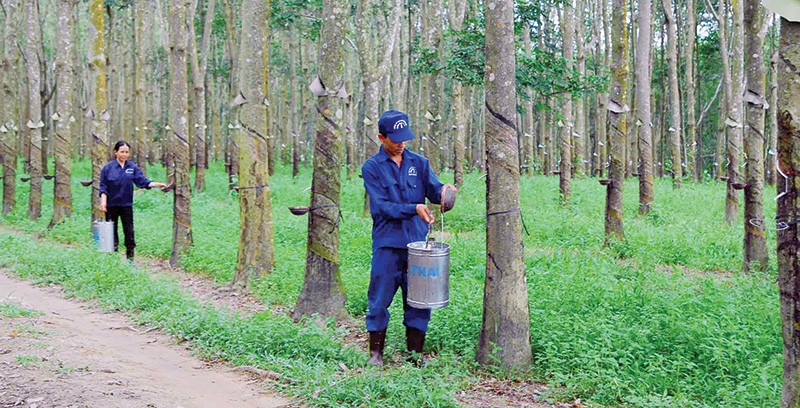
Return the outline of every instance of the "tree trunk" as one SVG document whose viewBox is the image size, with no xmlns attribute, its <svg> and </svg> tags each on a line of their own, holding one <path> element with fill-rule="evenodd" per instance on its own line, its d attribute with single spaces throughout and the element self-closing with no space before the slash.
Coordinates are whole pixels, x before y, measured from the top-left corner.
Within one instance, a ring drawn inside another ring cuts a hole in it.
<svg viewBox="0 0 800 408">
<path fill-rule="evenodd" d="M 669 83 L 669 103 L 670 107 L 669 124 L 669 150 L 671 161 L 671 165 L 673 180 L 673 187 L 676 189 L 681 188 L 682 184 L 683 170 L 683 162 L 681 152 L 681 135 L 682 131 L 681 120 L 678 68 L 677 37 L 677 23 L 673 9 L 673 5 L 671 0 L 662 0 L 663 11 L 667 28 L 668 45 L 667 56 Z"/>
<path fill-rule="evenodd" d="M 95 86 L 93 105 L 89 111 L 92 121 L 92 221 L 103 220 L 104 216 L 100 209 L 99 186 L 100 173 L 102 168 L 108 160 L 109 153 L 107 107 L 108 101 L 106 75 L 106 62 L 104 36 L 105 17 L 104 0 L 93 0 L 90 7 L 90 12 L 92 21 L 90 38 L 95 39 L 90 48 L 88 58 Z"/>
<path fill-rule="evenodd" d="M 340 180 L 341 124 L 342 104 L 336 94 L 344 82 L 341 77 L 342 43 L 347 8 L 341 0 L 324 0 L 322 14 L 325 18 L 321 26 L 318 62 L 318 77 L 324 90 L 317 98 L 316 138 L 314 145 L 311 209 L 308 213 L 309 218 L 306 266 L 303 287 L 294 314 L 295 319 L 316 314 L 322 317 L 332 316 L 339 318 L 346 316 L 344 306 L 346 298 L 342 284 L 339 268 L 339 256 Z"/>
<path fill-rule="evenodd" d="M 267 108 L 265 104 L 267 81 L 267 51 L 269 2 L 262 0 L 245 0 L 242 7 L 248 11 L 242 14 L 242 31 L 239 54 L 242 58 L 239 63 L 238 90 L 247 101 L 240 107 L 239 118 L 241 122 L 239 133 L 239 178 L 240 230 L 238 261 L 234 284 L 241 287 L 249 286 L 253 279 L 268 274 L 274 264 L 274 235 L 270 199 L 267 128 Z"/>
<path fill-rule="evenodd" d="M 487 173 L 486 186 L 487 224 L 486 247 L 487 253 L 484 298 L 483 322 L 476 357 L 477 362 L 484 365 L 493 365 L 516 370 L 525 370 L 532 362 L 528 297 L 528 287 L 526 281 L 520 207 L 520 181 L 517 134 L 515 127 L 516 113 L 516 95 L 513 20 L 513 2 L 509 0 L 496 0 L 493 7 L 486 8 L 486 72 L 485 77 L 486 159 Z"/>
<path fill-rule="evenodd" d="M 14 17 L 18 15 L 19 6 L 16 0 L 1 2 L 6 17 L 5 30 L 3 39 L 4 46 L 0 71 L 2 75 L 0 82 L 0 111 L 2 115 L 0 124 L 5 130 L 0 133 L 0 157 L 2 157 L 3 175 L 3 189 L 2 216 L 10 213 L 16 207 L 15 187 L 18 152 L 18 131 L 20 123 L 14 120 L 18 107 L 16 103 L 18 99 L 17 74 L 19 55 L 16 43 L 18 37 L 19 27 L 16 23 L 19 19 Z"/>
<path fill-rule="evenodd" d="M 777 109 L 779 129 L 778 150 L 779 162 L 782 173 L 786 175 L 786 191 L 782 191 L 784 187 L 784 179 L 778 182 L 780 194 L 777 206 L 776 220 L 785 223 L 785 229 L 779 228 L 777 240 L 778 255 L 778 282 L 780 294 L 783 343 L 783 384 L 780 408 L 794 408 L 800 406 L 800 325 L 800 259 L 798 255 L 800 248 L 800 229 L 795 221 L 800 219 L 800 191 L 798 191 L 798 176 L 800 169 L 800 102 L 797 97 L 800 93 L 800 83 L 797 79 L 800 74 L 800 23 L 781 20 L 781 36 L 779 49 L 778 86 L 779 92 Z"/>
<path fill-rule="evenodd" d="M 760 4 L 760 0 L 745 0 L 744 23 L 747 31 L 745 49 L 747 57 L 746 79 L 747 83 L 746 114 L 747 121 L 744 142 L 744 150 L 746 159 L 744 199 L 745 203 L 744 210 L 744 259 L 743 268 L 746 272 L 752 269 L 765 270 L 768 266 L 763 203 L 764 169 L 764 139 L 765 109 L 768 108 L 767 96 L 765 92 L 765 72 L 763 56 L 763 48 L 767 27 L 765 23 L 766 13 Z"/>
<path fill-rule="evenodd" d="M 58 7 L 57 40 L 58 44 L 56 58 L 57 104 L 56 114 L 61 117 L 56 122 L 54 147 L 55 165 L 55 174 L 53 216 L 50 224 L 51 228 L 72 215 L 71 169 L 72 130 L 74 122 L 70 120 L 73 109 L 72 103 L 75 92 L 74 85 L 74 69 L 72 65 L 72 31 L 75 0 L 59 0 Z"/>
<path fill-rule="evenodd" d="M 767 112 L 768 115 L 769 127 L 768 143 L 766 159 L 766 182 L 774 186 L 777 181 L 777 165 L 776 161 L 777 155 L 778 126 L 777 113 L 778 83 L 778 52 L 774 51 L 771 56 L 770 69 L 771 77 L 770 88 L 770 101 L 769 99 L 770 108 Z M 778 25 L 778 20 L 773 23 Z"/>
<path fill-rule="evenodd" d="M 568 204 L 570 199 L 571 191 L 572 159 L 572 135 L 574 130 L 573 117 L 573 108 L 572 97 L 570 93 L 565 93 L 561 110 L 563 125 L 560 129 L 560 178 L 559 183 L 561 198 L 564 204 Z M 575 15 L 574 0 L 567 0 L 564 5 L 562 24 L 563 54 L 566 64 L 566 69 L 569 73 L 573 69 L 575 25 Z"/>
<path fill-rule="evenodd" d="M 604 173 L 609 159 L 607 154 L 608 142 L 608 114 L 609 93 L 605 90 L 597 94 L 598 106 L 596 124 L 596 156 L 594 156 L 596 160 L 595 172 L 597 177 L 602 178 Z M 611 46 L 610 37 L 611 25 L 609 8 L 606 0 L 598 0 L 598 9 L 602 24 L 599 24 L 597 36 L 599 47 L 597 58 L 601 63 L 602 66 L 611 66 Z"/>
<path fill-rule="evenodd" d="M 463 85 L 458 81 L 453 81 L 453 88 L 452 92 L 453 104 L 453 114 L 452 121 L 454 129 L 453 144 L 453 159 L 454 183 L 459 189 L 463 184 L 463 175 L 464 171 L 466 134 L 468 121 L 467 114 L 465 94 Z M 448 13 L 450 30 L 461 30 L 463 26 L 463 22 L 466 10 L 466 0 L 451 0 L 449 6 Z M 532 150 L 530 146 L 526 146 L 524 163 L 526 172 L 530 172 L 530 162 L 532 155 Z M 527 118 L 531 121 L 532 111 L 532 102 L 528 102 L 525 107 L 530 107 L 530 113 L 526 109 Z M 528 33 L 528 47 L 530 47 L 530 36 L 528 24 L 524 24 L 523 30 Z M 531 140 L 530 133 L 525 140 Z"/>
<path fill-rule="evenodd" d="M 573 159 L 574 175 L 579 176 L 583 176 L 589 171 L 586 150 L 588 139 L 586 120 L 585 97 L 579 97 L 574 100 L 574 125 L 572 143 L 573 141 Z M 586 64 L 585 37 L 586 27 L 585 29 L 584 11 L 585 7 L 584 0 L 575 0 L 576 19 L 573 23 L 575 30 L 576 58 L 576 69 L 580 76 L 584 77 L 586 73 Z"/>
<path fill-rule="evenodd" d="M 627 0 L 612 0 L 612 13 L 613 61 L 611 69 L 612 79 L 608 109 L 611 135 L 610 136 L 611 152 L 609 175 L 610 182 L 607 187 L 607 193 L 605 223 L 606 245 L 613 239 L 620 240 L 624 238 L 623 219 L 623 187 L 625 167 L 625 153 L 627 137 L 627 89 L 628 67 L 628 39 L 626 27 L 627 15 Z"/>
<path fill-rule="evenodd" d="M 425 103 L 421 110 L 422 115 L 426 118 L 426 131 L 423 137 L 421 150 L 429 160 L 431 168 L 438 172 L 442 170 L 444 161 L 442 155 L 445 142 L 441 124 L 442 116 L 442 102 L 440 97 L 442 90 L 440 75 L 436 73 L 428 73 L 423 76 L 426 86 Z M 423 43 L 439 62 L 441 58 L 442 26 L 442 15 L 443 9 L 442 0 L 427 0 L 425 13 L 428 23 L 426 29 L 421 33 L 424 37 Z"/>
<path fill-rule="evenodd" d="M 42 184 L 42 157 L 41 153 L 42 143 L 42 128 L 44 127 L 42 113 L 40 88 L 41 84 L 40 60 L 37 54 L 37 47 L 41 44 L 38 0 L 26 0 L 27 28 L 25 54 L 28 77 L 29 103 L 29 118 L 27 125 L 30 130 L 30 156 L 29 161 L 30 189 L 28 211 L 28 218 L 35 221 L 41 216 Z"/>
<path fill-rule="evenodd" d="M 703 175 L 702 134 L 697 130 L 696 117 L 696 93 L 695 89 L 696 85 L 694 65 L 694 53 L 696 37 L 696 9 L 695 0 L 686 0 L 686 17 L 684 41 L 685 81 L 687 136 L 687 141 L 691 140 L 692 149 L 686 148 L 692 151 L 692 159 L 690 163 L 693 167 L 695 179 L 701 182 Z"/>
<path fill-rule="evenodd" d="M 194 24 L 188 24 L 190 35 L 190 48 L 192 52 L 192 70 L 195 107 L 193 120 L 194 124 L 196 168 L 195 191 L 203 191 L 205 187 L 205 170 L 207 142 L 206 97 L 206 88 L 205 84 L 206 70 L 210 45 L 211 27 L 213 23 L 215 0 L 208 0 L 201 42 L 198 53 Z"/>
<path fill-rule="evenodd" d="M 652 9 L 651 0 L 640 0 L 639 7 L 638 23 L 639 28 L 635 63 L 637 73 L 635 90 L 636 94 L 636 107 L 638 130 L 639 166 L 638 170 L 639 176 L 639 214 L 649 214 L 654 199 L 653 178 L 652 137 L 651 88 L 651 69 L 652 27 L 651 23 Z"/>
<path fill-rule="evenodd" d="M 238 53 L 238 39 L 236 25 L 235 26 L 236 17 L 229 1 L 222 1 L 226 22 L 226 47 L 229 53 L 230 72 L 229 95 L 231 102 L 236 97 L 238 86 L 237 76 L 239 71 L 238 64 L 239 60 Z M 227 126 L 229 133 L 228 137 L 227 156 L 227 166 L 229 177 L 229 189 L 234 188 L 233 178 L 239 171 L 239 161 L 238 148 L 236 140 L 237 138 L 233 136 L 235 129 L 239 125 L 236 119 L 238 110 L 238 107 L 230 106 L 229 102 L 229 121 Z"/>
<path fill-rule="evenodd" d="M 169 13 L 170 43 L 169 61 L 170 71 L 170 95 L 169 142 L 173 165 L 172 171 L 174 176 L 173 231 L 173 242 L 170 260 L 170 266 L 175 267 L 179 265 L 180 259 L 189 249 L 192 243 L 192 233 L 190 203 L 190 145 L 188 139 L 188 126 L 189 122 L 187 102 L 188 96 L 186 51 L 188 41 L 186 11 L 188 4 L 188 0 L 178 0 L 171 3 Z"/>
<path fill-rule="evenodd" d="M 731 96 L 728 100 L 728 117 L 726 122 L 727 126 L 728 177 L 726 195 L 725 220 L 730 225 L 734 224 L 738 216 L 739 207 L 738 190 L 734 187 L 743 181 L 740 165 L 741 161 L 744 117 L 743 106 L 744 84 L 743 72 L 744 68 L 744 40 L 743 17 L 744 9 L 743 0 L 733 0 L 732 5 L 733 22 L 731 64 Z"/>
<path fill-rule="evenodd" d="M 134 60 L 134 114 L 133 125 L 135 145 L 135 162 L 146 175 L 147 168 L 147 148 L 148 146 L 146 134 L 146 104 L 144 90 L 144 72 L 146 61 L 146 51 L 144 37 L 144 24 L 146 17 L 145 0 L 137 0 L 134 6 L 135 21 L 134 34 L 135 32 L 136 53 Z"/>
</svg>

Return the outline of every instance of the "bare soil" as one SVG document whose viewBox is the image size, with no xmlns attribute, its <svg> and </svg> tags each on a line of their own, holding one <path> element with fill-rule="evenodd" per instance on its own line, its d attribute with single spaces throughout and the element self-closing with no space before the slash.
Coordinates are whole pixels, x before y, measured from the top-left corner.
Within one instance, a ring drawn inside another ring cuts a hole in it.
<svg viewBox="0 0 800 408">
<path fill-rule="evenodd" d="M 188 350 L 169 336 L 134 325 L 120 313 L 106 313 L 88 305 L 66 300 L 59 286 L 35 287 L 0 272 L 0 301 L 42 312 L 37 317 L 0 317 L 0 407 L 146 407 L 150 408 L 231 407 L 263 408 L 297 406 L 290 399 L 268 392 L 248 375 L 238 373 L 223 365 L 204 362 L 192 356 Z"/>
</svg>

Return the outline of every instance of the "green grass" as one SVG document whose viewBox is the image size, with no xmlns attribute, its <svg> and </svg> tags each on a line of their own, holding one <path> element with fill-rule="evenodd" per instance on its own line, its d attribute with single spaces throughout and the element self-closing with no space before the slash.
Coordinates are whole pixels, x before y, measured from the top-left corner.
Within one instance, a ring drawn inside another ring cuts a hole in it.
<svg viewBox="0 0 800 408">
<path fill-rule="evenodd" d="M 16 355 L 16 360 L 18 365 L 25 367 L 30 367 L 38 365 L 41 361 L 40 357 L 33 355 Z"/>
<path fill-rule="evenodd" d="M 656 202 L 652 214 L 639 217 L 636 179 L 625 183 L 625 240 L 603 247 L 605 188 L 592 179 L 574 179 L 570 206 L 560 205 L 557 178 L 533 177 L 522 179 L 521 213 L 529 235 L 524 235 L 534 368 L 520 378 L 546 381 L 554 389 L 550 397 L 561 401 L 580 397 L 594 406 L 655 407 L 776 407 L 781 386 L 782 348 L 776 276 L 774 231 L 768 233 L 771 262 L 769 271 L 741 274 L 743 219 L 729 227 L 723 222 L 725 185 L 717 183 L 684 183 L 684 189 L 673 191 L 670 180 L 656 180 Z M 191 342 L 202 354 L 279 371 L 298 382 L 279 386 L 281 390 L 318 406 L 452 406 L 454 391 L 468 387 L 481 376 L 504 374 L 484 372 L 472 363 L 481 326 L 485 247 L 485 181 L 477 174 L 468 174 L 454 210 L 444 216 L 446 236 L 434 231 L 434 236 L 451 244 L 451 306 L 434 312 L 426 348 L 437 355 L 424 370 L 402 368 L 342 372 L 337 363 L 360 367 L 366 359 L 364 352 L 341 348 L 339 331 L 294 324 L 286 315 L 265 313 L 243 318 L 200 305 L 172 283 L 151 280 L 112 257 L 100 257 L 89 247 L 89 191 L 76 183 L 89 171 L 87 162 L 77 162 L 74 171 L 75 216 L 48 232 L 52 185 L 45 181 L 44 218 L 36 222 L 26 220 L 26 183 L 18 191 L 18 209 L 2 220 L 15 228 L 71 247 L 49 244 L 47 252 L 29 238 L 0 235 L 0 262 L 33 280 L 60 283 L 77 296 L 98 299 L 109 308 L 120 309 Z M 308 204 L 311 173 L 307 168 L 294 180 L 288 167 L 279 167 L 271 182 L 277 265 L 271 274 L 255 282 L 254 293 L 266 304 L 292 308 L 303 285 L 307 216 L 292 216 L 286 206 Z M 181 262 L 185 270 L 209 276 L 222 285 L 232 280 L 236 261 L 239 225 L 238 198 L 228 193 L 221 165 L 215 163 L 207 174 L 207 190 L 192 197 L 194 246 Z M 360 179 L 343 179 L 340 269 L 347 296 L 347 309 L 357 320 L 364 317 L 369 273 L 371 220 L 363 215 L 363 189 Z M 171 195 L 152 191 L 135 193 L 137 254 L 166 258 L 171 251 Z M 386 352 L 395 354 L 404 347 L 399 297 L 392 309 Z M 766 192 L 766 219 L 775 219 L 774 191 Z M 151 178 L 164 179 L 163 169 L 150 166 Z"/>
<path fill-rule="evenodd" d="M 41 314 L 41 312 L 21 307 L 15 304 L 9 303 L 0 302 L 0 317 L 12 318 L 15 317 L 32 317 L 37 316 Z"/>
</svg>

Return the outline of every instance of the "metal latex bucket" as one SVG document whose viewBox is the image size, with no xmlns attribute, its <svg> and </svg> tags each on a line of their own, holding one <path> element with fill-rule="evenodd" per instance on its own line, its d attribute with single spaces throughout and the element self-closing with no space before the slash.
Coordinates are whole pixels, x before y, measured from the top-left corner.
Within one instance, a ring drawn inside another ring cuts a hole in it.
<svg viewBox="0 0 800 408">
<path fill-rule="evenodd" d="M 449 244 L 433 241 L 416 241 L 408 244 L 407 295 L 407 303 L 414 308 L 427 309 L 434 309 L 446 307 L 449 303 Z"/>
<path fill-rule="evenodd" d="M 113 233 L 114 223 L 111 221 L 94 221 L 92 225 L 93 240 L 99 252 L 114 252 L 114 242 Z"/>
</svg>

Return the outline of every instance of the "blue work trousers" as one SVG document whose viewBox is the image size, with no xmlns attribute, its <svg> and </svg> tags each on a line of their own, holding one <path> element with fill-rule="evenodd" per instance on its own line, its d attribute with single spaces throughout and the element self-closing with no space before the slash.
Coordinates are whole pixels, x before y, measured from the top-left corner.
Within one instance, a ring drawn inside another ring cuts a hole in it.
<svg viewBox="0 0 800 408">
<path fill-rule="evenodd" d="M 399 287 L 402 291 L 404 314 L 403 325 L 426 332 L 431 313 L 431 309 L 418 309 L 407 305 L 407 283 L 406 272 L 408 265 L 408 250 L 397 248 L 378 248 L 373 250 L 371 275 L 368 293 L 368 309 L 366 317 L 366 327 L 369 332 L 386 330 L 390 316 L 388 309 Z"/>
</svg>

